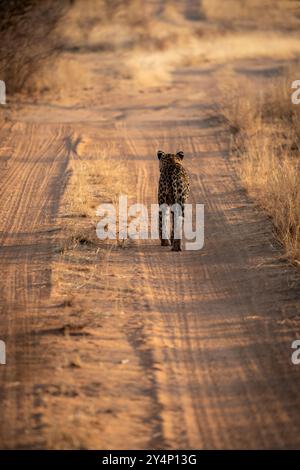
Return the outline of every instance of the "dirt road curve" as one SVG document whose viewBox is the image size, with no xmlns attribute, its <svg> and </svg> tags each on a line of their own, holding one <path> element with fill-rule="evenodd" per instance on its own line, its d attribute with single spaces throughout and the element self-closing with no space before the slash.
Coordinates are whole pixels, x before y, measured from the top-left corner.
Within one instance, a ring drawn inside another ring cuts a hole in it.
<svg viewBox="0 0 300 470">
<path fill-rule="evenodd" d="M 205 203 L 205 245 L 202 250 L 173 253 L 152 241 L 131 243 L 128 249 L 115 251 L 101 270 L 123 272 L 131 286 L 131 293 L 123 300 L 118 296 L 118 309 L 123 311 L 108 328 L 98 332 L 101 349 L 92 350 L 97 363 L 105 363 L 100 368 L 79 370 L 80 377 L 73 387 L 89 383 L 92 369 L 100 382 L 106 379 L 99 375 L 104 366 L 111 389 L 103 392 L 109 410 L 121 399 L 120 411 L 96 414 L 103 400 L 102 390 L 98 393 L 67 397 L 68 403 L 75 399 L 74 414 L 81 405 L 82 426 L 96 430 L 92 440 L 82 446 L 104 448 L 291 448 L 300 446 L 300 426 L 298 417 L 300 377 L 298 367 L 291 364 L 291 342 L 299 336 L 299 316 L 297 312 L 294 271 L 279 260 L 269 221 L 254 206 L 241 188 L 227 157 L 229 137 L 218 110 L 217 96 L 211 76 L 211 68 L 176 70 L 172 85 L 112 100 L 113 104 L 102 107 L 88 103 L 79 109 L 27 107 L 18 117 L 18 121 L 5 129 L 5 147 L 0 151 L 8 157 L 1 171 L 1 335 L 7 340 L 7 365 L 0 368 L 1 390 L 1 447 L 47 447 L 50 421 L 63 429 L 70 419 L 68 408 L 55 410 L 56 396 L 51 397 L 52 412 L 37 390 L 42 383 L 55 384 L 55 360 L 43 362 L 45 343 L 55 352 L 56 339 L 38 333 L 48 328 L 43 322 L 43 309 L 51 292 L 51 254 L 55 241 L 56 216 L 66 177 L 68 154 L 64 141 L 70 131 L 80 133 L 86 142 L 111 140 L 127 161 L 136 190 L 136 201 L 150 203 L 156 200 L 158 170 L 156 148 L 173 151 L 182 148 L 185 152 L 185 160 L 192 177 L 191 202 Z M 113 372 L 113 362 L 124 342 L 128 361 L 119 372 Z M 112 351 L 111 360 L 104 355 L 107 349 Z M 91 54 L 89 60 L 92 68 L 96 57 Z"/>
</svg>

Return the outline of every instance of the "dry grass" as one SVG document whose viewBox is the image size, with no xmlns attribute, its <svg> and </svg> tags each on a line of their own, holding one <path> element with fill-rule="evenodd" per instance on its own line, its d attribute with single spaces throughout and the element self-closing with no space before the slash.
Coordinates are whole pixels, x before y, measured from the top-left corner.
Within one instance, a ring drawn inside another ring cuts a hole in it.
<svg viewBox="0 0 300 470">
<path fill-rule="evenodd" d="M 291 70 L 287 70 L 285 75 L 269 86 L 264 94 L 255 94 L 254 87 L 250 91 L 249 84 L 245 79 L 241 84 L 245 94 L 234 98 L 226 90 L 233 90 L 235 81 L 227 79 L 225 87 L 223 83 L 223 95 L 225 114 L 232 130 L 232 156 L 236 158 L 237 167 L 242 183 L 248 190 L 250 194 L 266 211 L 271 216 L 278 239 L 284 247 L 287 256 L 292 262 L 300 264 L 300 169 L 299 160 L 300 152 L 299 137 L 299 110 L 297 106 L 291 104 L 291 94 L 290 85 L 292 81 L 293 74 Z"/>
<path fill-rule="evenodd" d="M 288 151 L 278 153 L 278 142 L 274 138 L 274 132 L 268 137 L 264 132 L 262 138 L 250 139 L 246 142 L 246 152 L 241 160 L 240 173 L 242 180 L 252 195 L 268 213 L 272 218 L 278 238 L 285 248 L 288 258 L 300 264 L 300 175 L 299 160 L 294 158 Z"/>
</svg>

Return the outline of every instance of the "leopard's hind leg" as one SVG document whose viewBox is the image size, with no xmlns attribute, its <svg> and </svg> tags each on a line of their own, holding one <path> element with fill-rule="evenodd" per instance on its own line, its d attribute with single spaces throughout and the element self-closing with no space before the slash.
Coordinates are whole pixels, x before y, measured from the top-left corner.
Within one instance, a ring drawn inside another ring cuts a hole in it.
<svg viewBox="0 0 300 470">
<path fill-rule="evenodd" d="M 184 220 L 184 201 L 182 185 L 175 183 L 173 187 L 173 198 L 175 202 L 172 207 L 171 212 L 171 233 L 172 251 L 182 251 L 183 224 Z"/>
<path fill-rule="evenodd" d="M 161 182 L 160 181 L 159 188 L 158 196 L 159 212 L 159 237 L 161 244 L 161 246 L 170 246 L 170 242 L 168 238 L 163 238 L 164 233 L 163 232 L 163 222 L 166 222 L 166 216 L 168 204 L 167 206 L 166 201 L 166 193 L 165 188 Z"/>
</svg>

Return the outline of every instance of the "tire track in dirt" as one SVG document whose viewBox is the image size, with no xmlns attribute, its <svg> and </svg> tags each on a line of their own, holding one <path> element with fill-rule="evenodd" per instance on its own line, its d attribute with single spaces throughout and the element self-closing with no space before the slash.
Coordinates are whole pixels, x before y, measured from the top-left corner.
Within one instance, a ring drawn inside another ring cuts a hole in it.
<svg viewBox="0 0 300 470">
<path fill-rule="evenodd" d="M 152 337 L 152 326 L 149 321 L 148 314 L 151 309 L 151 302 L 149 302 L 149 295 L 151 298 L 151 290 L 150 285 L 144 282 L 147 278 L 147 273 L 144 272 L 145 264 L 141 262 L 145 255 L 144 251 L 134 249 L 133 256 L 131 263 L 133 270 L 137 275 L 134 280 L 138 288 L 137 293 L 134 297 L 136 304 L 139 308 L 133 312 L 129 310 L 129 317 L 127 333 L 130 344 L 133 346 L 145 375 L 149 378 L 150 384 L 150 393 L 152 405 L 150 418 L 145 417 L 153 429 L 148 428 L 146 433 L 148 443 L 146 448 L 165 448 L 167 444 L 164 439 L 161 416 L 161 405 L 158 397 L 157 384 L 155 374 L 155 370 L 159 366 L 154 359 L 154 350 L 151 342 L 148 338 Z M 149 193 L 149 177 L 146 166 L 141 165 L 136 169 L 137 173 L 137 187 L 136 192 L 138 201 L 145 203 L 144 199 L 141 196 Z M 124 140 L 125 154 L 136 156 L 138 155 L 138 150 L 134 140 L 128 136 L 126 125 L 117 126 L 118 131 L 124 133 Z M 141 140 L 144 136 L 140 135 Z M 143 303 L 140 302 L 143 298 Z M 134 198 L 131 199 L 135 202 Z"/>
<path fill-rule="evenodd" d="M 0 368 L 1 414 L 0 439 L 3 447 L 17 448 L 20 444 L 26 447 L 26 433 L 35 428 L 35 439 L 39 440 L 39 431 L 42 426 L 39 415 L 33 412 L 33 384 L 43 368 L 41 352 L 34 331 L 35 319 L 42 313 L 39 309 L 42 299 L 48 297 L 51 287 L 51 276 L 50 265 L 54 241 L 50 229 L 54 223 L 60 197 L 64 188 L 65 171 L 68 160 L 68 155 L 63 139 L 69 129 L 62 126 L 51 126 L 29 123 L 15 123 L 11 126 L 6 144 L 10 149 L 10 157 L 5 169 L 1 175 L 1 206 L 0 210 L 1 232 L 1 248 L 0 267 L 2 280 L 0 301 L 1 315 L 1 339 L 5 339 L 7 350 L 7 365 Z M 33 447 L 38 443 L 29 441 L 28 445 Z"/>
</svg>

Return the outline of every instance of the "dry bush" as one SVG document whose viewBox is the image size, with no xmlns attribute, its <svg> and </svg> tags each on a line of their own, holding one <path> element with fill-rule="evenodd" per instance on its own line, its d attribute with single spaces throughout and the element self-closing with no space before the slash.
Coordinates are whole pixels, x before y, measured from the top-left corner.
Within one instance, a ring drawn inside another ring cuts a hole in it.
<svg viewBox="0 0 300 470">
<path fill-rule="evenodd" d="M 237 167 L 242 183 L 247 189 L 249 193 L 272 218 L 277 236 L 285 249 L 287 257 L 295 263 L 300 264 L 300 170 L 299 121 L 297 117 L 299 113 L 297 106 L 291 104 L 290 82 L 291 73 L 289 69 L 284 76 L 269 86 L 264 94 L 256 97 L 252 86 L 252 100 L 246 94 L 237 98 L 235 106 L 224 90 L 234 88 L 234 81 L 227 81 L 222 94 L 225 114 L 233 131 L 231 152 L 236 161 Z M 245 109 L 249 111 L 251 119 L 246 118 Z M 247 90 L 247 83 L 242 82 L 242 88 Z"/>
<path fill-rule="evenodd" d="M 30 87 L 30 80 L 45 61 L 54 54 L 58 52 L 60 45 L 56 30 L 57 25 L 63 14 L 68 3 L 67 0 L 0 0 L 0 7 L 1 12 L 0 25 L 0 38 L 1 42 L 0 59 L 0 73 L 1 79 L 5 81 L 8 93 L 13 93 L 17 91 L 21 91 L 25 87 Z"/>
</svg>

